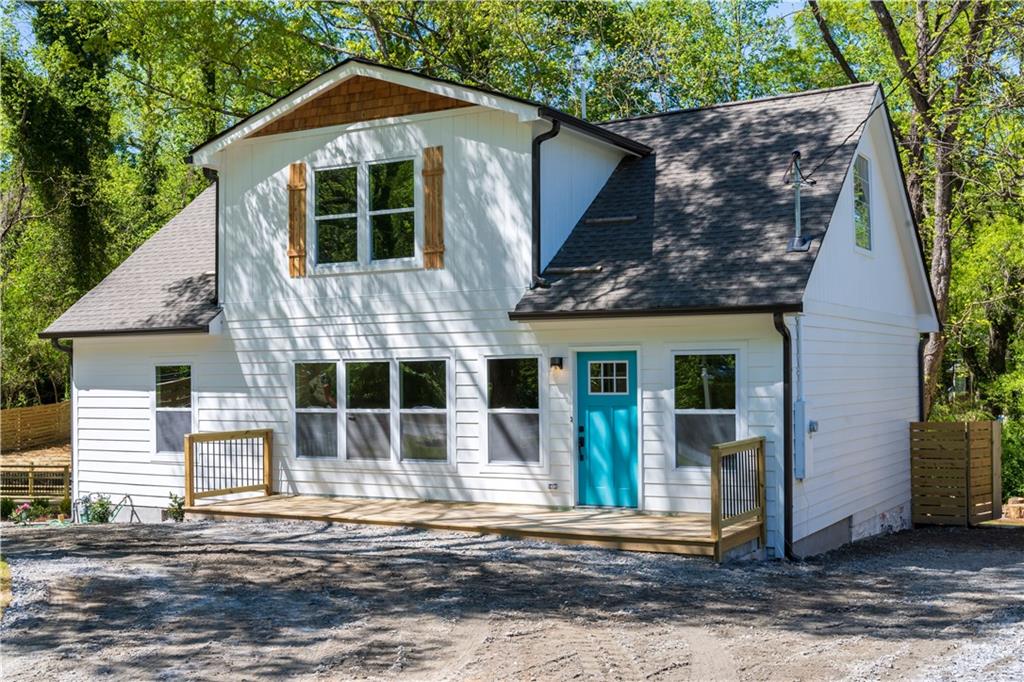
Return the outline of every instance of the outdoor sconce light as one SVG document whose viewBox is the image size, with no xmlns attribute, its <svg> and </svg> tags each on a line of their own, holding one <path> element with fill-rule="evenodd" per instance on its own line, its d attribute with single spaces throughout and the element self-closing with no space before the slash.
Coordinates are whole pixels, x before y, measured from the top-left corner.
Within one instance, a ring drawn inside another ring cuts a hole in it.
<svg viewBox="0 0 1024 682">
<path fill-rule="evenodd" d="M 550 358 L 550 366 L 552 369 L 563 370 L 563 357 L 559 356 Z"/>
</svg>

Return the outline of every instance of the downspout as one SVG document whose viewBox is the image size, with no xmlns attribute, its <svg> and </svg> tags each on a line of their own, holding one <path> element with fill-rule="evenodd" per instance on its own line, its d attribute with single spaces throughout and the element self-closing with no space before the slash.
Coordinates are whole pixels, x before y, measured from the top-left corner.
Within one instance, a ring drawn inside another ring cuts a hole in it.
<svg viewBox="0 0 1024 682">
<path fill-rule="evenodd" d="M 70 449 L 72 469 L 72 488 L 70 496 L 73 502 L 78 492 L 77 482 L 78 470 L 76 457 L 77 447 L 74 424 L 76 417 L 75 395 L 73 369 L 73 344 L 69 341 L 66 345 L 62 345 L 59 337 L 51 337 L 50 342 L 55 349 L 67 355 L 69 359 L 69 372 L 70 418 L 72 422 L 70 426 Z M 74 518 L 74 503 L 72 509 L 72 518 Z"/>
<path fill-rule="evenodd" d="M 531 152 L 532 172 L 531 176 L 532 194 L 531 220 L 532 238 L 532 245 L 531 290 L 538 287 L 545 288 L 549 286 L 548 282 L 540 276 L 541 268 L 541 162 L 540 147 L 542 143 L 558 135 L 562 126 L 559 120 L 545 118 L 552 123 L 550 130 L 533 138 Z"/>
<path fill-rule="evenodd" d="M 787 560 L 796 558 L 792 553 L 793 535 L 793 506 L 792 502 L 793 488 L 793 410 L 792 379 L 792 341 L 782 313 L 776 312 L 773 316 L 773 321 L 776 329 L 783 338 L 783 366 L 784 436 L 783 452 L 784 484 L 784 553 Z"/>
<path fill-rule="evenodd" d="M 925 389 L 924 366 L 924 354 L 926 345 L 929 337 L 929 333 L 923 333 L 919 335 L 919 341 L 917 357 L 918 363 L 918 411 L 919 417 L 918 421 L 924 422 L 927 416 L 925 413 Z"/>
<path fill-rule="evenodd" d="M 207 168 L 203 168 L 203 175 L 207 180 L 212 182 L 216 185 L 215 190 L 215 246 L 214 277 L 215 281 L 214 302 L 216 305 L 220 305 L 220 288 L 219 284 L 220 254 L 220 205 L 219 178 L 218 171 Z"/>
</svg>

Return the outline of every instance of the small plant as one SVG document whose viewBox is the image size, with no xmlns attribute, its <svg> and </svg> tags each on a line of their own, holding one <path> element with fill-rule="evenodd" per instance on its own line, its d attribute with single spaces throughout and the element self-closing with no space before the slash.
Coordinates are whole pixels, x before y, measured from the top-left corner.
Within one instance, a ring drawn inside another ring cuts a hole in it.
<svg viewBox="0 0 1024 682">
<path fill-rule="evenodd" d="M 12 514 L 16 506 L 14 500 L 10 498 L 5 497 L 0 499 L 0 519 L 7 520 Z"/>
<path fill-rule="evenodd" d="M 83 519 L 89 523 L 110 523 L 113 510 L 113 506 L 109 496 L 97 494 L 82 501 L 83 505 Z"/>
<path fill-rule="evenodd" d="M 12 513 L 11 518 L 16 525 L 24 525 L 30 522 L 31 504 L 26 502 L 16 507 Z"/>
<path fill-rule="evenodd" d="M 51 513 L 51 506 L 48 499 L 38 498 L 31 500 L 29 514 L 31 520 L 35 520 L 43 518 L 47 516 Z"/>
<path fill-rule="evenodd" d="M 59 501 L 58 512 L 59 514 L 66 518 L 71 516 L 72 510 L 72 504 L 70 496 L 66 496 Z"/>
<path fill-rule="evenodd" d="M 172 492 L 169 494 L 170 502 L 166 510 L 167 516 L 175 522 L 179 522 L 183 521 L 185 516 L 184 507 L 184 498 Z"/>
</svg>

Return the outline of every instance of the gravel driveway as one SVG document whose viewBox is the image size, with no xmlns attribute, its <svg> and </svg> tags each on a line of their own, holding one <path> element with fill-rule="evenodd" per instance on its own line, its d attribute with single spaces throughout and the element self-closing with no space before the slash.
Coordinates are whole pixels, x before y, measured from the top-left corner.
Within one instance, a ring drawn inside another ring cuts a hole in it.
<svg viewBox="0 0 1024 682">
<path fill-rule="evenodd" d="M 576 679 L 859 679 L 1024 680 L 1024 530 L 918 530 L 856 544 L 811 563 L 747 562 L 717 567 L 707 560 L 570 547 L 453 533 L 301 523 L 246 523 L 242 522 L 27 529 L 3 528 L 3 551 L 13 567 L 13 600 L 1 623 L 3 679 L 250 679 L 266 677 L 561 680 Z"/>
</svg>

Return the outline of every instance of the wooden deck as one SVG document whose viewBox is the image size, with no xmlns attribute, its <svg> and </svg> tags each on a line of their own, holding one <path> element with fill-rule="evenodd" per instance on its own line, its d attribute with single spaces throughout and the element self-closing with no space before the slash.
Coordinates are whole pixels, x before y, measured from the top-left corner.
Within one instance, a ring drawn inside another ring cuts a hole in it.
<svg viewBox="0 0 1024 682">
<path fill-rule="evenodd" d="M 556 509 L 541 507 L 476 503 L 451 503 L 409 500 L 392 500 L 279 495 L 215 502 L 185 508 L 189 518 L 305 520 L 338 523 L 402 526 L 507 536 L 635 551 L 716 556 L 716 545 L 711 533 L 710 514 L 659 515 L 625 510 L 595 509 Z M 719 556 L 760 536 L 759 522 L 753 520 L 723 529 Z"/>
</svg>

